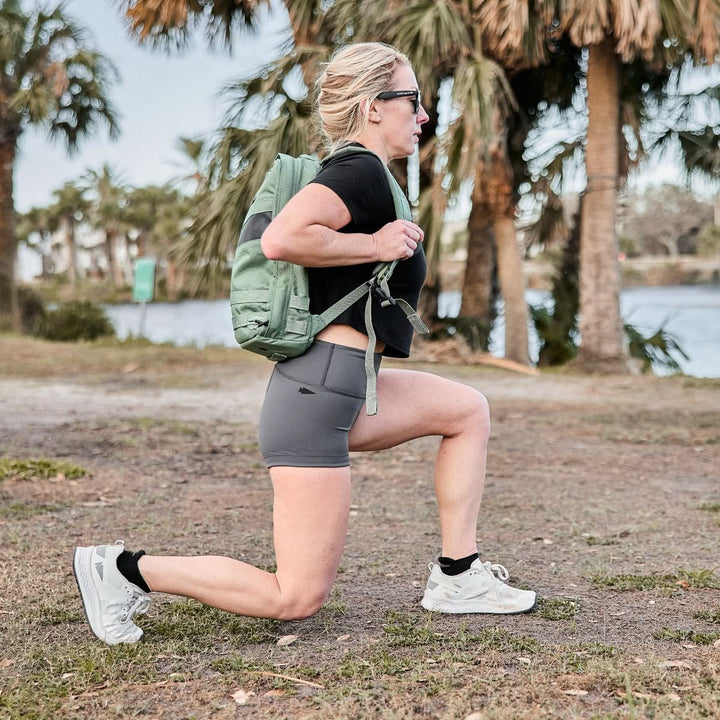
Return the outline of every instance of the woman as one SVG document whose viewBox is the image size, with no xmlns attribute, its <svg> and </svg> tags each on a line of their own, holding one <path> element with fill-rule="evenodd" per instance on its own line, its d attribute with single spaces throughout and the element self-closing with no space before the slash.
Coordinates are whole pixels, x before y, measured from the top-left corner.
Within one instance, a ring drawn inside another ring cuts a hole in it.
<svg viewBox="0 0 720 720">
<path fill-rule="evenodd" d="M 308 617 L 319 610 L 329 593 L 338 569 L 348 526 L 351 482 L 348 451 L 384 450 L 421 436 L 442 436 L 435 468 L 435 487 L 439 509 L 443 553 L 431 571 L 421 605 L 428 610 L 451 613 L 518 613 L 533 608 L 536 593 L 506 586 L 507 573 L 502 566 L 480 562 L 476 546 L 476 529 L 484 482 L 489 416 L 486 398 L 469 387 L 427 373 L 397 369 L 380 369 L 377 380 L 378 412 L 374 417 L 361 412 L 365 394 L 364 353 L 368 341 L 360 302 L 323 330 L 306 354 L 275 366 L 260 418 L 260 447 L 269 468 L 274 490 L 274 538 L 277 571 L 273 574 L 227 557 L 161 557 L 127 552 L 121 544 L 76 548 L 74 568 L 88 619 L 95 634 L 109 644 L 137 641 L 143 633 L 131 620 L 148 609 L 150 590 L 181 595 L 241 615 L 289 620 Z M 416 306 L 425 271 L 421 228 L 396 216 L 384 164 L 412 154 L 428 116 L 422 106 L 416 78 L 405 55 L 379 42 L 348 45 L 333 56 L 318 82 L 319 115 L 331 149 L 355 143 L 373 152 L 346 152 L 330 157 L 314 180 L 290 200 L 265 231 L 261 245 L 268 258 L 286 260 L 309 267 L 312 311 L 319 313 L 369 277 L 376 262 L 399 260 L 389 290 Z M 378 303 L 372 310 L 377 337 L 376 366 L 383 355 L 407 358 L 413 330 L 397 307 L 382 308 Z"/>
</svg>

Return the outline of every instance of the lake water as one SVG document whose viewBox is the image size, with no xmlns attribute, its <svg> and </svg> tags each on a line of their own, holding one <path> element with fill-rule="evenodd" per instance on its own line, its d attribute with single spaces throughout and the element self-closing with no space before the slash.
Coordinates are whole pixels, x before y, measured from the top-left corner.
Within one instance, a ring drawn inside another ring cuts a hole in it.
<svg viewBox="0 0 720 720">
<path fill-rule="evenodd" d="M 698 285 L 700 286 L 645 287 L 625 289 L 621 294 L 621 313 L 624 320 L 633 324 L 645 334 L 651 334 L 662 326 L 675 337 L 688 356 L 688 360 L 677 358 L 684 374 L 700 377 L 720 377 L 720 285 Z M 228 300 L 212 301 L 186 301 L 178 303 L 152 303 L 147 306 L 143 324 L 141 306 L 133 304 L 109 305 L 106 310 L 120 338 L 143 334 L 154 342 L 171 342 L 177 345 L 218 345 L 235 346 L 230 320 Z M 446 292 L 440 296 L 440 314 L 447 315 L 456 314 L 460 303 L 460 293 Z M 490 351 L 501 358 L 503 352 L 503 323 L 500 315 L 490 339 Z M 526 295 L 528 302 L 534 305 L 548 301 L 549 293 L 530 289 Z M 537 337 L 530 326 L 530 352 L 533 359 L 537 359 Z"/>
</svg>

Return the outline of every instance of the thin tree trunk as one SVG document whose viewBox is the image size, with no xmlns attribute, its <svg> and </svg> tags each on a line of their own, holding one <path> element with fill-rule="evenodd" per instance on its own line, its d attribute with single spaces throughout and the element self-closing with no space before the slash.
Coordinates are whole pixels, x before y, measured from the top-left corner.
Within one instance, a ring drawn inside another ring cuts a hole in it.
<svg viewBox="0 0 720 720">
<path fill-rule="evenodd" d="M 581 225 L 580 272 L 580 327 L 581 343 L 577 363 L 588 369 L 603 371 L 624 372 L 628 370 L 619 305 L 620 276 L 617 259 L 618 243 L 615 227 L 617 194 L 620 129 L 619 102 L 619 60 L 609 37 L 601 43 L 590 47 L 587 81 L 589 119 L 586 154 L 587 186 L 585 192 Z"/>
<path fill-rule="evenodd" d="M 478 320 L 487 328 L 488 334 L 496 315 L 494 307 L 493 274 L 495 259 L 492 227 L 489 212 L 478 200 L 474 198 L 468 222 L 468 246 L 459 316 Z"/>
<path fill-rule="evenodd" d="M 109 278 L 115 288 L 119 287 L 118 278 L 116 256 L 116 239 L 117 233 L 114 228 L 108 228 L 105 232 L 106 239 L 105 242 L 105 247 Z"/>
<path fill-rule="evenodd" d="M 525 287 L 521 253 L 518 246 L 515 228 L 512 216 L 505 213 L 493 217 L 493 223 L 497 254 L 498 273 L 501 293 L 504 301 L 505 329 L 505 358 L 529 366 L 528 343 L 528 314 L 525 296 Z"/>
<path fill-rule="evenodd" d="M 68 281 L 75 287 L 77 280 L 77 262 L 74 232 L 74 222 L 71 217 L 67 216 L 63 218 L 65 241 L 68 259 Z"/>
<path fill-rule="evenodd" d="M 19 331 L 21 325 L 15 276 L 15 266 L 17 251 L 17 243 L 15 235 L 15 217 L 13 201 L 13 169 L 16 150 L 16 141 L 12 139 L 0 142 L 0 329 L 12 328 Z"/>
<path fill-rule="evenodd" d="M 440 260 L 439 232 L 433 240 L 434 235 L 426 226 L 425 231 L 424 251 L 427 263 L 427 274 L 421 293 L 418 308 L 418 313 L 431 330 L 439 318 L 439 296 L 441 291 Z M 427 145 L 435 135 L 437 124 L 437 114 L 432 108 L 428 111 L 429 121 L 425 123 L 419 145 L 419 154 L 420 160 L 418 170 L 418 191 L 419 195 L 432 186 L 434 177 L 435 151 L 427 152 Z M 408 163 L 405 161 L 405 185 L 407 188 Z"/>
</svg>

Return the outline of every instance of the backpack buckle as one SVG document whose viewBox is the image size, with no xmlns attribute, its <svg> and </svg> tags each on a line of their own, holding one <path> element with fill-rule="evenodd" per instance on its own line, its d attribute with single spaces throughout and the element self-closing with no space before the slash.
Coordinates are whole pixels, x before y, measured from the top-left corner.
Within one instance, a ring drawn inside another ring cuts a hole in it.
<svg viewBox="0 0 720 720">
<path fill-rule="evenodd" d="M 372 283 L 371 288 L 372 292 L 379 298 L 381 307 L 387 307 L 390 305 L 396 305 L 395 299 L 378 284 Z"/>
</svg>

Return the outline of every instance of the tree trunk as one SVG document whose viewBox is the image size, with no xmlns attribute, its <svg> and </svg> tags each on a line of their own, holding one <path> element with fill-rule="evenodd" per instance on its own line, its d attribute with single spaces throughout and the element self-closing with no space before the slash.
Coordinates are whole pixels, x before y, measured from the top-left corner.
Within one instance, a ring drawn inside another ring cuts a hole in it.
<svg viewBox="0 0 720 720">
<path fill-rule="evenodd" d="M 487 328 L 488 334 L 496 315 L 494 306 L 493 275 L 495 259 L 492 228 L 489 211 L 474 197 L 468 222 L 468 242 L 467 255 L 459 316 L 480 320 Z"/>
<path fill-rule="evenodd" d="M 74 219 L 70 216 L 65 216 L 62 221 L 64 228 L 65 241 L 68 259 L 68 266 L 67 271 L 68 279 L 71 285 L 75 286 L 77 281 L 77 262 L 74 231 Z"/>
<path fill-rule="evenodd" d="M 618 242 L 615 230 L 620 132 L 619 59 L 609 37 L 601 43 L 590 47 L 587 80 L 587 92 L 589 116 L 586 153 L 587 186 L 585 192 L 581 225 L 580 272 L 580 329 L 581 343 L 577 363 L 587 369 L 609 372 L 627 372 L 629 368 L 623 342 L 623 331 L 619 306 L 619 293 Z"/>
<path fill-rule="evenodd" d="M 498 274 L 501 293 L 504 301 L 505 329 L 505 358 L 529 366 L 528 342 L 528 314 L 525 296 L 525 286 L 521 253 L 517 241 L 513 217 L 504 213 L 493 218 L 493 223 L 497 255 Z"/>
<path fill-rule="evenodd" d="M 180 291 L 184 285 L 185 277 L 184 269 L 180 267 L 177 260 L 173 257 L 168 257 L 166 269 L 166 289 L 169 302 L 175 302 L 179 299 Z"/>
<path fill-rule="evenodd" d="M 15 216 L 13 200 L 13 169 L 16 150 L 16 141 L 13 139 L 0 142 L 0 329 L 12 328 L 20 331 L 20 320 L 15 273 L 15 266 L 17 251 L 17 243 L 15 235 Z"/>
<path fill-rule="evenodd" d="M 105 247 L 109 278 L 115 288 L 121 287 L 118 281 L 118 271 L 116 259 L 116 241 L 117 231 L 113 228 L 107 228 L 105 232 Z"/>
</svg>

